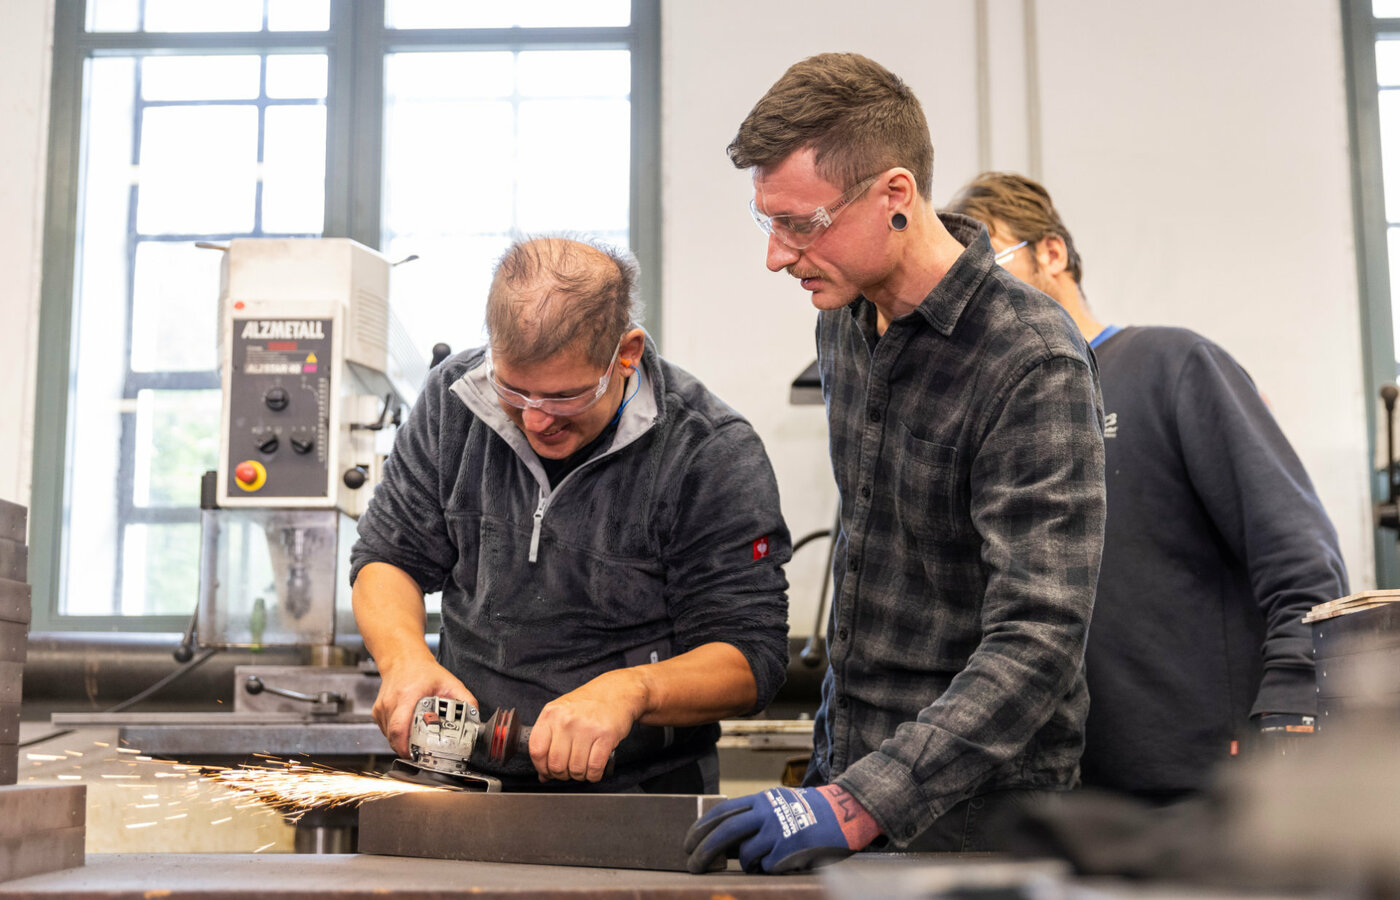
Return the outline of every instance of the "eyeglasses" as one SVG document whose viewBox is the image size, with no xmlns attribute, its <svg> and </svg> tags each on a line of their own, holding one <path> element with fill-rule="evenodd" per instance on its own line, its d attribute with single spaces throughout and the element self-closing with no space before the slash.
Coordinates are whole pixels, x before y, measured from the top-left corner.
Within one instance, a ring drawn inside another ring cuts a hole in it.
<svg viewBox="0 0 1400 900">
<path fill-rule="evenodd" d="M 565 397 L 550 397 L 537 399 L 502 385 L 495 375 L 493 362 L 488 354 L 487 362 L 487 377 L 496 393 L 504 402 L 518 409 L 536 409 L 550 416 L 570 417 L 581 414 L 597 403 L 606 391 L 620 351 L 620 340 L 608 367 L 600 378 L 596 387 L 576 395 Z"/>
<path fill-rule="evenodd" d="M 814 243 L 825 228 L 831 225 L 837 213 L 856 199 L 876 181 L 878 173 L 863 180 L 847 191 L 831 206 L 819 206 L 809 214 L 784 214 L 770 216 L 758 210 L 755 199 L 751 199 L 749 205 L 752 216 L 760 229 L 776 238 L 779 242 L 793 250 L 802 250 Z"/>
<path fill-rule="evenodd" d="M 1006 263 L 1020 248 L 1028 246 L 1029 241 L 1024 240 L 1014 245 L 1006 248 L 995 254 L 994 259 L 995 263 L 1004 267 Z"/>
</svg>

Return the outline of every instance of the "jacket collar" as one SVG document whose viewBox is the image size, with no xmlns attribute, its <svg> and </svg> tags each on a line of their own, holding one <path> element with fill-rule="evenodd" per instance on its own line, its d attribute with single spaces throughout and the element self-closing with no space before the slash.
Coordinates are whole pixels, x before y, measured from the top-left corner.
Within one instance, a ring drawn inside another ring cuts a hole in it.
<svg viewBox="0 0 1400 900">
<path fill-rule="evenodd" d="M 987 230 L 981 223 L 962 214 L 939 213 L 939 219 L 951 234 L 965 249 L 941 280 L 916 308 L 901 319 L 916 315 L 923 317 L 933 328 L 946 336 L 951 334 L 966 307 L 996 264 Z M 856 320 L 873 326 L 875 309 L 863 296 L 849 308 Z"/>
<path fill-rule="evenodd" d="M 488 379 L 484 348 L 474 352 L 476 356 L 467 370 L 449 389 L 475 416 L 499 435 L 513 450 L 534 475 L 547 495 L 549 481 L 536 454 L 519 428 L 506 416 Z M 624 384 L 624 397 L 630 396 L 635 388 L 636 394 L 623 411 L 611 444 L 600 456 L 616 452 L 638 439 L 659 421 L 664 393 L 664 375 L 654 343 L 648 334 L 640 367 Z M 635 382 L 639 377 L 642 381 L 638 387 Z"/>
</svg>

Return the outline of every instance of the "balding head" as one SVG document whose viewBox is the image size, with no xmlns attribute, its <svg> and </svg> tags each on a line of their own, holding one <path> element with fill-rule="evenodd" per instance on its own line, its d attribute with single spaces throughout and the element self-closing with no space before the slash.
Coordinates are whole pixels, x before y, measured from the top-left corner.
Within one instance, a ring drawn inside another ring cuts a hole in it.
<svg viewBox="0 0 1400 900">
<path fill-rule="evenodd" d="M 488 299 L 486 321 L 492 352 L 518 366 L 542 362 L 566 351 L 581 352 L 593 364 L 606 367 L 627 327 L 638 318 L 635 295 L 639 269 L 634 256 L 603 244 L 555 237 L 521 240 L 507 249 L 496 268 Z"/>
</svg>

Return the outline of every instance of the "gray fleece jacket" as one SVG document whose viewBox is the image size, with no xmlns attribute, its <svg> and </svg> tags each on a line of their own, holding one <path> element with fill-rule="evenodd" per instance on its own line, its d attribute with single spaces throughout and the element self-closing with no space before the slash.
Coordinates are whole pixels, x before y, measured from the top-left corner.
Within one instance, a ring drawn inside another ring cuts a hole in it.
<svg viewBox="0 0 1400 900">
<path fill-rule="evenodd" d="M 544 704 L 609 670 L 675 656 L 709 642 L 729 643 L 745 654 L 757 684 L 757 709 L 767 705 L 783 682 L 787 659 L 787 584 L 781 567 L 792 555 L 771 465 L 752 426 L 690 375 L 660 358 L 649 340 L 640 369 L 641 387 L 624 410 L 611 444 L 551 488 L 536 454 L 501 409 L 487 378 L 483 349 L 462 352 L 435 368 L 396 439 L 383 476 L 360 523 L 351 558 L 351 582 L 367 562 L 386 562 L 406 571 L 426 593 L 442 591 L 442 627 L 437 659 L 473 692 L 487 717 L 498 707 L 514 707 L 524 723 L 534 722 Z M 614 775 L 596 787 L 621 791 L 707 754 L 718 736 L 718 725 L 684 729 L 637 727 L 616 753 Z M 529 759 L 521 757 L 492 773 L 521 788 L 538 785 Z"/>
</svg>

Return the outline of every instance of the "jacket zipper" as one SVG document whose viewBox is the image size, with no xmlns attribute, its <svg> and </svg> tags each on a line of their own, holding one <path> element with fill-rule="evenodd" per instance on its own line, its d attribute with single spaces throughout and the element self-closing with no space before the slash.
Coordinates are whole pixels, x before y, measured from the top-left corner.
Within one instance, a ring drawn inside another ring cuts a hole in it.
<svg viewBox="0 0 1400 900">
<path fill-rule="evenodd" d="M 538 504 L 533 515 L 534 520 L 528 560 L 531 564 L 537 562 L 538 552 L 543 518 L 549 499 L 541 487 Z"/>
</svg>

